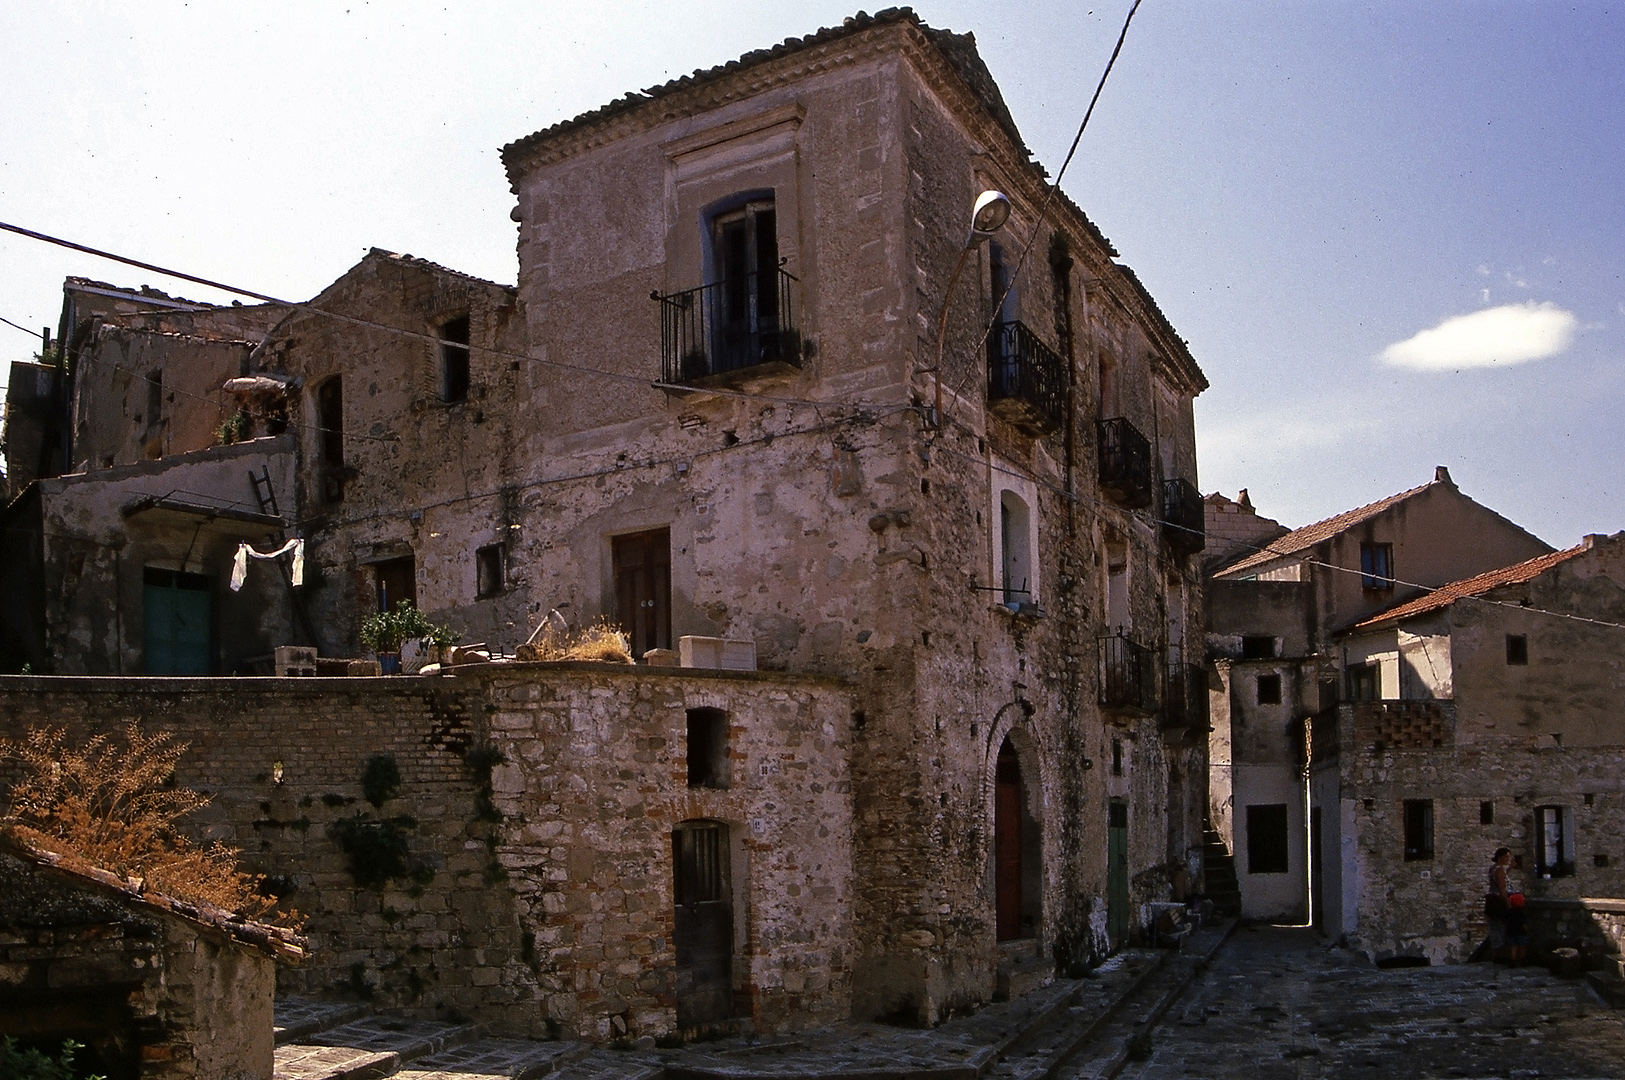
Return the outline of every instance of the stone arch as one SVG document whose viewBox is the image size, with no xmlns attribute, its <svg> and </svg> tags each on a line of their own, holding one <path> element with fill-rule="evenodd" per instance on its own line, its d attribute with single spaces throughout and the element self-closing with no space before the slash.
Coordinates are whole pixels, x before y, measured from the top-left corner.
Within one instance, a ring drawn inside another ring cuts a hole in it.
<svg viewBox="0 0 1625 1080">
<path fill-rule="evenodd" d="M 1000 709 L 990 729 L 984 766 L 984 794 L 987 828 L 986 885 L 994 903 L 996 939 L 1041 938 L 1043 925 L 1044 835 L 1042 758 L 1036 741 L 1025 722 L 1032 712 L 1031 704 L 1019 699 Z"/>
</svg>

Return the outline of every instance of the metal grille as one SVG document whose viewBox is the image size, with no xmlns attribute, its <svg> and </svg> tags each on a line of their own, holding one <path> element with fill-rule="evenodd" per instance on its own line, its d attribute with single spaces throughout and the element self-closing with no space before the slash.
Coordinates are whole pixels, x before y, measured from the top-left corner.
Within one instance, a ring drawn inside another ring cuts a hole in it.
<svg viewBox="0 0 1625 1080">
<path fill-rule="evenodd" d="M 800 366 L 800 336 L 795 326 L 791 284 L 798 280 L 780 268 L 769 274 L 750 273 L 670 295 L 650 294 L 661 304 L 663 377 L 667 383 L 692 382 L 716 375 L 774 362 Z"/>
<path fill-rule="evenodd" d="M 988 340 L 988 399 L 989 403 L 1010 402 L 1017 406 L 1015 421 L 1031 427 L 1052 430 L 1061 426 L 1065 418 L 1066 368 L 1060 356 L 1048 347 L 1023 323 L 1012 320 L 1000 323 Z"/>
<path fill-rule="evenodd" d="M 1205 531 L 1204 508 L 1200 493 L 1191 483 L 1181 478 L 1164 480 L 1163 494 L 1162 530 L 1168 546 L 1180 554 L 1192 554 L 1205 548 Z"/>
<path fill-rule="evenodd" d="M 1099 421 L 1100 486 L 1124 506 L 1137 507 L 1150 505 L 1152 497 L 1150 442 L 1124 417 Z"/>
<path fill-rule="evenodd" d="M 1106 708 L 1131 710 L 1147 713 L 1155 712 L 1157 672 L 1153 651 L 1122 634 L 1116 634 L 1100 638 L 1100 705 Z"/>
</svg>

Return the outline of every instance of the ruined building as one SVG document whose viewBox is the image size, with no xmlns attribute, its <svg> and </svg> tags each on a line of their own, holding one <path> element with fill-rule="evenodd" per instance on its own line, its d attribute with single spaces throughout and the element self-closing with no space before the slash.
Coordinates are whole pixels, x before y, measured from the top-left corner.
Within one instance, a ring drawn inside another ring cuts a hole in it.
<svg viewBox="0 0 1625 1080">
<path fill-rule="evenodd" d="M 590 1036 L 657 1031 L 747 1015 L 766 1028 L 853 1014 L 929 1022 L 1104 955 L 1137 933 L 1153 904 L 1199 890 L 1208 721 L 1192 400 L 1206 379 L 1148 293 L 1078 206 L 1049 193 L 970 37 L 933 29 L 901 9 L 774 46 L 544 129 L 503 148 L 518 230 L 518 288 L 483 282 L 410 257 L 375 250 L 318 297 L 281 315 L 189 396 L 158 390 L 169 439 L 155 461 L 130 449 L 68 456 L 79 474 L 39 480 L 0 518 L 34 624 L 9 638 L 43 670 L 100 672 L 259 671 L 276 644 L 316 644 L 324 656 L 356 656 L 359 620 L 400 597 L 507 653 L 552 609 L 579 626 L 604 617 L 625 626 L 639 658 L 693 638 L 749 642 L 761 671 L 727 679 L 645 665 L 617 675 L 517 664 L 411 691 L 318 681 L 298 694 L 392 695 L 414 754 L 495 747 L 493 844 L 506 885 L 488 889 L 494 937 L 467 963 L 509 966 L 463 1000 L 519 1028 L 549 1018 Z M 408 916 L 349 939 L 385 991 L 404 1001 Z M 293 586 L 287 562 L 251 565 L 243 594 L 225 588 L 238 538 L 266 545 L 304 539 L 304 584 Z M 116 385 L 70 345 L 76 416 Z M 973 202 L 988 189 L 1006 193 L 1010 218 L 967 242 Z M 266 765 L 242 762 L 209 781 L 249 806 Z M 121 597 L 119 625 L 74 629 L 91 592 Z M 191 610 L 206 633 L 187 635 L 162 606 Z M 230 423 L 231 444 L 176 440 Z M 305 820 L 325 811 L 295 802 L 273 820 Z M 310 928 L 316 973 L 326 930 L 320 912 Z M 313 854 L 333 845 L 315 829 L 298 841 Z M 85 338 L 128 332 L 122 315 Z M 715 754 L 725 779 L 694 766 Z"/>
</svg>

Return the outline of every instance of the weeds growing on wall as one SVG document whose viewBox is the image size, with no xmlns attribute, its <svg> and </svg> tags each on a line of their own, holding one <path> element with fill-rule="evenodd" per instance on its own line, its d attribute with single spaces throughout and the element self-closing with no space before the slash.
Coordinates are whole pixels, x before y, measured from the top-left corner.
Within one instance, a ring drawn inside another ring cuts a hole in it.
<svg viewBox="0 0 1625 1080">
<path fill-rule="evenodd" d="M 51 1056 L 37 1049 L 21 1049 L 10 1036 L 0 1038 L 0 1076 L 10 1080 L 75 1080 L 81 1073 L 73 1066 L 73 1060 L 83 1045 L 71 1039 L 64 1040 L 57 1055 Z M 87 1080 L 104 1080 L 98 1075 L 88 1077 Z"/>
<path fill-rule="evenodd" d="M 401 785 L 401 777 L 398 766 L 393 756 L 388 754 L 379 754 L 368 757 L 361 781 L 363 794 L 367 801 L 376 808 L 381 808 L 383 803 L 397 796 Z"/>
<path fill-rule="evenodd" d="M 147 890 L 178 899 L 206 903 L 253 918 L 266 918 L 284 925 L 297 925 L 298 913 L 274 914 L 275 901 L 260 892 L 260 878 L 238 870 L 237 851 L 217 842 L 203 847 L 190 842 L 179 830 L 179 821 L 208 803 L 208 797 L 174 784 L 174 768 L 189 746 L 164 733 L 147 737 L 133 720 L 126 725 L 122 738 L 99 733 L 78 745 L 70 745 L 63 729 L 36 728 L 17 740 L 0 740 L 0 756 L 18 763 L 20 776 L 9 792 L 0 828 L 35 846 L 66 855 L 123 877 L 143 879 Z"/>
</svg>

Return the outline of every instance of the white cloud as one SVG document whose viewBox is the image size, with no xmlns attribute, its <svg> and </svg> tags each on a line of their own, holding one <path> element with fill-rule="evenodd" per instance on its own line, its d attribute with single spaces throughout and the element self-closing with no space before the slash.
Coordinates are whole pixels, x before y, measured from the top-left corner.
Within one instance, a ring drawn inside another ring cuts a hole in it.
<svg viewBox="0 0 1625 1080">
<path fill-rule="evenodd" d="M 1423 371 L 1438 371 L 1513 365 L 1558 355 L 1571 346 L 1579 324 L 1575 314 L 1550 303 L 1507 304 L 1444 320 L 1438 325 L 1387 347 L 1379 357 L 1389 365 Z"/>
</svg>

